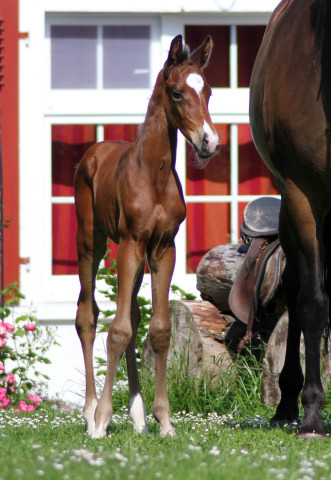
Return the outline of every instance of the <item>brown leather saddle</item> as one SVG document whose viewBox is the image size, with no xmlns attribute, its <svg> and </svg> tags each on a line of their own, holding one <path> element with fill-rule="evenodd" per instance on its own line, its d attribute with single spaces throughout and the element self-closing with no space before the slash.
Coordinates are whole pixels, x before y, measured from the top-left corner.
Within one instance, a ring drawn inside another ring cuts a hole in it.
<svg viewBox="0 0 331 480">
<path fill-rule="evenodd" d="M 237 349 L 239 353 L 252 337 L 258 333 L 260 321 L 260 313 L 266 309 L 280 287 L 282 274 L 285 264 L 284 257 L 278 237 L 278 229 L 280 205 L 280 200 L 272 197 L 261 197 L 246 205 L 241 226 L 241 238 L 249 247 L 242 266 L 230 292 L 229 299 L 230 309 L 239 320 L 247 325 L 246 334 L 239 343 Z"/>
</svg>

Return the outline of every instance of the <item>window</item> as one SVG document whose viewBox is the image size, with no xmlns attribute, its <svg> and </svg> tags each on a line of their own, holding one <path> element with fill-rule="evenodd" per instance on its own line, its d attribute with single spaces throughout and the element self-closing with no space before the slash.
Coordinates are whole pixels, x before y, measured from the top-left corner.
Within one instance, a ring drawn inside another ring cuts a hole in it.
<svg viewBox="0 0 331 480">
<path fill-rule="evenodd" d="M 150 25 L 122 26 L 98 26 L 52 25 L 50 30 L 51 42 L 51 89 L 81 89 L 134 88 L 148 88 L 150 84 L 150 57 L 151 29 Z"/>
</svg>

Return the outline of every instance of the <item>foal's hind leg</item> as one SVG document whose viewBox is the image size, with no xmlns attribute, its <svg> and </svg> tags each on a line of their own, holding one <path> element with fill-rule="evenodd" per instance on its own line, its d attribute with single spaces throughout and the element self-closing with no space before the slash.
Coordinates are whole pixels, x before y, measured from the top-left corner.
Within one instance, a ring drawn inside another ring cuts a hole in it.
<svg viewBox="0 0 331 480">
<path fill-rule="evenodd" d="M 106 237 L 94 224 L 91 192 L 88 186 L 82 181 L 79 191 L 76 196 L 76 205 L 78 224 L 76 240 L 77 244 L 78 266 L 81 289 L 78 301 L 78 307 L 76 317 L 76 329 L 81 342 L 84 359 L 86 379 L 86 389 L 85 404 L 83 410 L 83 415 L 87 423 L 87 430 L 89 434 L 93 434 L 95 427 L 94 415 L 97 404 L 97 397 L 95 387 L 93 368 L 93 349 L 97 320 L 99 311 L 94 297 L 95 279 L 100 261 L 106 252 Z"/>
<path fill-rule="evenodd" d="M 175 262 L 175 247 L 173 243 L 165 252 L 160 259 L 149 258 L 149 264 L 152 275 L 152 294 L 153 316 L 149 329 L 151 342 L 155 357 L 155 396 L 153 408 L 153 414 L 160 426 L 160 433 L 162 436 L 169 435 L 173 436 L 176 434 L 170 420 L 170 409 L 167 391 L 167 375 L 166 371 L 167 363 L 167 357 L 170 341 L 171 322 L 169 316 L 169 290 Z"/>
</svg>

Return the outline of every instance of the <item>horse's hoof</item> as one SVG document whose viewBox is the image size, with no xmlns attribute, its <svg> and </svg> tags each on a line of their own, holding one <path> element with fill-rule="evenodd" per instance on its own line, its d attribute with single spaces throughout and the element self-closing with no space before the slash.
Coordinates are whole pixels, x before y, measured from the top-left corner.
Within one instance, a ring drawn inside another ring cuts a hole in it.
<svg viewBox="0 0 331 480">
<path fill-rule="evenodd" d="M 289 420 L 277 418 L 272 418 L 269 423 L 272 428 L 280 428 L 282 429 L 288 426 L 291 426 L 298 425 L 298 421 L 296 420 Z"/>
<path fill-rule="evenodd" d="M 328 437 L 326 435 L 325 433 L 305 432 L 307 433 L 299 433 L 296 435 L 296 439 L 300 439 L 305 441 L 310 440 L 322 440 Z"/>
</svg>

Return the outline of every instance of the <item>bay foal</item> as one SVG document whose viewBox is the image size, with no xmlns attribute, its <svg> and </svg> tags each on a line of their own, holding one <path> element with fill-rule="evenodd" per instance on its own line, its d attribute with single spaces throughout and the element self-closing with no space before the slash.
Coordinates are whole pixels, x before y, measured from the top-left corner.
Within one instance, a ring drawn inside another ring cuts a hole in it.
<svg viewBox="0 0 331 480">
<path fill-rule="evenodd" d="M 81 287 L 76 320 L 76 328 L 82 345 L 86 374 L 86 396 L 83 412 L 89 434 L 95 438 L 104 436 L 112 415 L 112 390 L 117 368 L 121 356 L 125 351 L 130 391 L 129 413 L 135 432 L 146 432 L 145 409 L 141 394 L 135 355 L 136 332 L 141 317 L 136 297 L 142 281 L 146 257 L 152 278 L 152 294 L 153 316 L 149 329 L 151 342 L 155 355 L 155 395 L 153 413 L 160 426 L 161 435 L 175 435 L 171 422 L 166 380 L 166 363 L 170 337 L 170 325 L 168 303 L 168 294 L 175 261 L 175 248 L 174 239 L 180 224 L 185 218 L 186 210 L 181 187 L 175 168 L 177 133 L 178 128 L 193 146 L 197 154 L 203 161 L 213 155 L 219 149 L 219 139 L 208 112 L 208 103 L 211 91 L 201 71 L 208 63 L 212 48 L 211 38 L 207 37 L 204 43 L 190 55 L 187 46 L 183 47 L 181 35 L 172 40 L 168 57 L 157 79 L 140 135 L 134 143 L 115 141 L 105 141 L 92 146 L 86 153 L 79 164 L 74 179 L 76 208 L 78 224 L 77 235 L 78 266 Z M 99 264 L 106 251 L 107 237 L 119 244 L 117 256 L 118 280 L 117 314 L 110 326 L 107 341 L 107 370 L 104 387 L 99 403 L 96 394 L 93 370 L 93 348 L 98 312 L 98 308 L 94 297 L 95 279 Z"/>
</svg>

